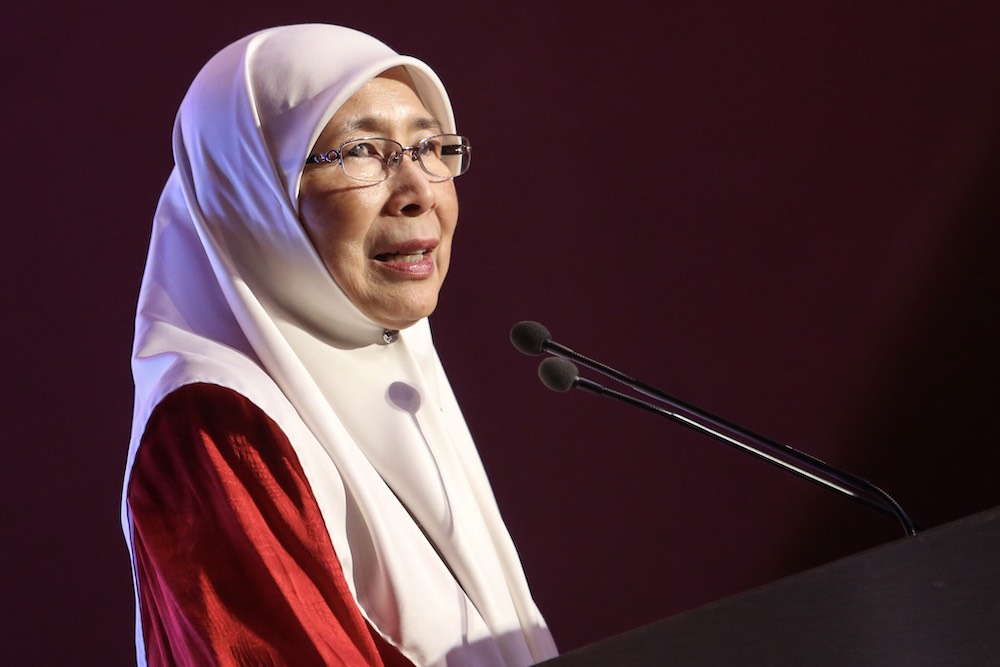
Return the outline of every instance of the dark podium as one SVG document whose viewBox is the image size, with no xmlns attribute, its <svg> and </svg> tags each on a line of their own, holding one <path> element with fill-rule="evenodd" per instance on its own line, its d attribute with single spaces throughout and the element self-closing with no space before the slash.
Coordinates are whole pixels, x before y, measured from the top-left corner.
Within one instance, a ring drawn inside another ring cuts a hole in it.
<svg viewBox="0 0 1000 667">
<path fill-rule="evenodd" d="M 783 666 L 808 665 L 966 666 L 1000 665 L 1000 507 L 883 546 L 632 631 L 542 663 L 547 667 L 658 665 L 672 666 L 767 665 Z"/>
</svg>

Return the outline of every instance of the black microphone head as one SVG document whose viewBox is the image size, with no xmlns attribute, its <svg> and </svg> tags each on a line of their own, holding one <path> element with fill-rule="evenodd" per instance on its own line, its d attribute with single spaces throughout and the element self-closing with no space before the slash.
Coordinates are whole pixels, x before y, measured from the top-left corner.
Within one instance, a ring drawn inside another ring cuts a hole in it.
<svg viewBox="0 0 1000 667">
<path fill-rule="evenodd" d="M 577 366 L 567 359 L 556 357 L 548 357 L 541 362 L 538 369 L 538 375 L 544 385 L 553 391 L 562 392 L 569 391 L 575 384 L 580 375 Z"/>
<path fill-rule="evenodd" d="M 513 326 L 510 333 L 510 339 L 514 347 L 525 355 L 536 356 L 544 352 L 544 344 L 551 340 L 551 333 L 542 325 L 533 321 L 522 321 Z"/>
</svg>

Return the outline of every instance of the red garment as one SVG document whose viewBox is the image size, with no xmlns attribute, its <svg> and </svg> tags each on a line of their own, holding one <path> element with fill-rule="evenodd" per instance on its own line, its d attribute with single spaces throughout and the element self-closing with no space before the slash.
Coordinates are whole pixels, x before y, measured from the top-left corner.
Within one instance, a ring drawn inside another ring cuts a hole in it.
<svg viewBox="0 0 1000 667">
<path fill-rule="evenodd" d="M 315 499 L 287 437 L 268 416 L 239 393 L 211 384 L 192 384 L 172 392 L 157 406 L 148 422 L 129 482 L 128 501 L 132 513 L 143 632 L 149 665 L 412 665 L 366 624 L 348 588 Z"/>
</svg>

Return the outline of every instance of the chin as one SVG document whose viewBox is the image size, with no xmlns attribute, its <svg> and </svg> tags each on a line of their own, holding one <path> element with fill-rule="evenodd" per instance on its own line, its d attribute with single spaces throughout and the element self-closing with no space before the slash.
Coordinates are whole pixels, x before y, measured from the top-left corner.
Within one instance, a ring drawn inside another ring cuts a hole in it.
<svg viewBox="0 0 1000 667">
<path fill-rule="evenodd" d="M 432 284 L 428 281 L 421 284 L 412 282 L 408 284 L 398 284 L 369 291 L 353 301 L 367 318 L 381 327 L 388 329 L 400 330 L 410 327 L 433 313 L 438 303 L 440 283 Z"/>
<path fill-rule="evenodd" d="M 429 305 L 425 303 L 400 305 L 391 309 L 382 309 L 376 314 L 370 316 L 372 320 L 385 328 L 399 330 L 405 329 L 415 324 L 419 321 L 431 315 L 436 308 L 436 299 Z"/>
</svg>

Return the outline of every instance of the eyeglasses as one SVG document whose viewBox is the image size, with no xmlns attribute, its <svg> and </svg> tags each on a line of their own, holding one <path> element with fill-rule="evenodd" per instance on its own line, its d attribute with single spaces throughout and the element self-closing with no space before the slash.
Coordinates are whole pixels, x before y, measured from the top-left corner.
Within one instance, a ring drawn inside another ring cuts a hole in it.
<svg viewBox="0 0 1000 667">
<path fill-rule="evenodd" d="M 471 145 L 466 137 L 453 134 L 440 134 L 425 138 L 411 146 L 405 147 L 397 141 L 385 138 L 361 138 L 346 142 L 337 149 L 312 155 L 306 158 L 306 164 L 338 163 L 348 177 L 364 182 L 377 183 L 386 180 L 399 165 L 407 154 L 412 161 L 417 161 L 424 172 L 435 182 L 447 180 L 459 176 L 468 170 L 471 160 Z"/>
</svg>

